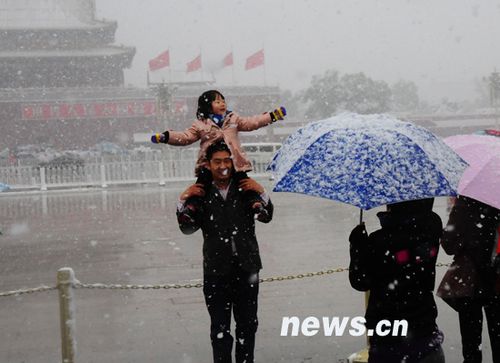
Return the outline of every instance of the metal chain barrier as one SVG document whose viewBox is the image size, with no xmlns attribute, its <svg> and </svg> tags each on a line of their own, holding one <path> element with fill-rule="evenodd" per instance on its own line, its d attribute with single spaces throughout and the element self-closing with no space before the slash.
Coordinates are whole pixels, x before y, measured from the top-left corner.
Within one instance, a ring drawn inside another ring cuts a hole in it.
<svg viewBox="0 0 500 363">
<path fill-rule="evenodd" d="M 297 279 L 308 278 L 318 276 L 329 275 L 335 273 L 348 271 L 348 268 L 339 268 L 335 269 L 331 269 L 315 272 L 313 272 L 302 274 L 283 276 L 264 278 L 258 280 L 262 283 L 280 281 L 285 281 Z"/>
<path fill-rule="evenodd" d="M 139 284 L 109 284 L 97 283 L 91 284 L 78 282 L 74 282 L 71 287 L 78 289 L 99 289 L 122 290 L 156 290 L 165 289 L 202 288 L 204 284 L 200 283 L 176 284 L 155 284 L 157 285 L 147 284 L 143 285 Z M 278 276 L 274 277 L 260 278 L 258 282 L 262 283 L 277 282 L 288 281 L 298 279 L 317 277 L 330 275 L 336 273 L 345 272 L 349 270 L 348 268 L 337 268 L 335 269 L 330 269 L 314 272 L 302 273 L 295 275 Z M 59 286 L 42 286 L 34 288 L 3 292 L 0 292 L 0 297 L 13 296 L 55 290 L 57 290 Z M 445 267 L 450 266 L 450 263 L 442 263 L 438 262 L 435 267 Z"/>
<path fill-rule="evenodd" d="M 100 289 L 123 290 L 149 290 L 170 289 L 193 288 L 200 288 L 204 285 L 202 283 L 190 284 L 173 284 L 143 285 L 121 284 L 101 284 L 103 283 L 87 284 L 78 282 L 73 285 L 74 288 L 87 289 Z"/>
<path fill-rule="evenodd" d="M 4 292 L 0 292 L 0 297 L 12 296 L 16 296 L 26 294 L 49 291 L 53 290 L 57 290 L 59 288 L 56 286 L 47 286 L 43 285 L 35 288 L 17 290 Z"/>
<path fill-rule="evenodd" d="M 173 284 L 142 285 L 124 284 L 105 284 L 101 283 L 87 284 L 79 282 L 75 277 L 74 272 L 70 267 L 58 269 L 56 286 L 47 286 L 43 285 L 35 288 L 10 291 L 4 292 L 0 292 L 0 297 L 13 296 L 55 290 L 59 290 L 59 299 L 62 363 L 75 363 L 75 352 L 76 344 L 74 324 L 68 324 L 68 322 L 74 322 L 75 318 L 74 314 L 75 310 L 73 304 L 74 297 L 73 293 L 73 289 L 100 289 L 123 290 L 149 290 L 170 289 L 193 288 L 199 288 L 203 287 L 203 283 Z M 344 272 L 350 270 L 347 268 L 338 268 L 293 275 L 262 278 L 258 282 L 265 283 L 279 281 L 284 281 L 330 275 L 336 273 Z M 450 264 L 437 263 L 436 266 L 449 266 Z"/>
</svg>

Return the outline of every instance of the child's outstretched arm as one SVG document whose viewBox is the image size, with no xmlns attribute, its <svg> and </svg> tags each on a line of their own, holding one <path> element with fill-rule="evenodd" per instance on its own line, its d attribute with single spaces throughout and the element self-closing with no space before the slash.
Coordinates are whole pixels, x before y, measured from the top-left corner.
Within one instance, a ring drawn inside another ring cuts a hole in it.
<svg viewBox="0 0 500 363">
<path fill-rule="evenodd" d="M 168 130 L 162 133 L 154 134 L 151 138 L 152 143 L 163 143 L 176 146 L 182 146 L 192 144 L 200 139 L 200 134 L 197 127 L 193 124 L 192 126 L 187 129 L 183 131 L 178 131 Z"/>
<path fill-rule="evenodd" d="M 261 115 L 252 116 L 248 117 L 243 117 L 236 115 L 233 116 L 237 117 L 236 122 L 238 126 L 238 131 L 252 131 L 260 128 L 266 126 L 279 120 L 283 120 L 286 115 L 286 109 L 282 106 L 273 111 L 265 113 Z"/>
</svg>

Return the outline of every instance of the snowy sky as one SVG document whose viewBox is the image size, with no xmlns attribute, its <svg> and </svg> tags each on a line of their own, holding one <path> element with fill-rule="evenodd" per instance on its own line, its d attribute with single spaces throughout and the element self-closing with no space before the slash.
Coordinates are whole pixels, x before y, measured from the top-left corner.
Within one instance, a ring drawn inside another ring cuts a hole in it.
<svg viewBox="0 0 500 363">
<path fill-rule="evenodd" d="M 422 99 L 430 101 L 445 97 L 458 101 L 475 96 L 476 82 L 500 66 L 500 0 L 229 0 L 185 0 L 181 1 L 161 0 L 97 0 L 97 17 L 118 20 L 117 43 L 136 47 L 137 52 L 131 69 L 126 72 L 126 83 L 145 86 L 148 60 L 165 50 L 170 49 L 173 75 L 190 80 L 200 80 L 200 73 L 185 75 L 186 63 L 195 58 L 201 50 L 206 79 L 210 68 L 220 84 L 261 84 L 276 85 L 294 91 L 308 87 L 312 75 L 321 74 L 328 69 L 336 69 L 343 73 L 363 72 L 372 78 L 392 83 L 402 78 L 417 82 Z M 267 66 L 244 72 L 245 58 L 263 47 Z M 234 54 L 234 69 L 215 69 L 232 47 Z M 168 79 L 170 75 L 168 71 L 158 71 L 152 77 Z"/>
</svg>

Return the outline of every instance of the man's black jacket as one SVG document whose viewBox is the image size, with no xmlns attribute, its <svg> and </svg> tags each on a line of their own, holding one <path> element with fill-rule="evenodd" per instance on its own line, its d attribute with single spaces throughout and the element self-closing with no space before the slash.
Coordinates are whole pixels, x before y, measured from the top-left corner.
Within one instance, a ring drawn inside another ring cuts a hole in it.
<svg viewBox="0 0 500 363">
<path fill-rule="evenodd" d="M 184 234 L 192 234 L 201 227 L 204 240 L 203 248 L 204 266 L 204 274 L 213 275 L 227 275 L 231 267 L 231 261 L 234 255 L 233 244 L 236 249 L 238 260 L 244 270 L 251 272 L 258 272 L 262 267 L 255 231 L 255 212 L 251 210 L 248 200 L 233 180 L 230 184 L 226 200 L 223 199 L 216 187 L 213 184 L 197 206 L 195 212 L 191 214 L 191 218 L 185 218 L 186 209 L 177 213 L 179 227 Z M 273 211 L 273 206 L 270 200 L 264 207 L 264 212 L 259 214 L 257 219 L 264 223 L 271 222 Z"/>
</svg>

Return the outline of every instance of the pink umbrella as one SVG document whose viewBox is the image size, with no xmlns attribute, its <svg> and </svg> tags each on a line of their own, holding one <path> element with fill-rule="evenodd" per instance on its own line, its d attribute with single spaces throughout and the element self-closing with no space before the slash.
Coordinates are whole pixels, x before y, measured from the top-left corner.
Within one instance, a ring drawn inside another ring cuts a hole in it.
<svg viewBox="0 0 500 363">
<path fill-rule="evenodd" d="M 477 200 L 494 207 L 500 209 L 500 138 L 492 136 L 474 135 L 458 135 L 445 138 L 444 142 L 449 146 L 467 162 L 469 166 L 461 177 L 458 188 L 458 194 L 470 197 Z"/>
</svg>

